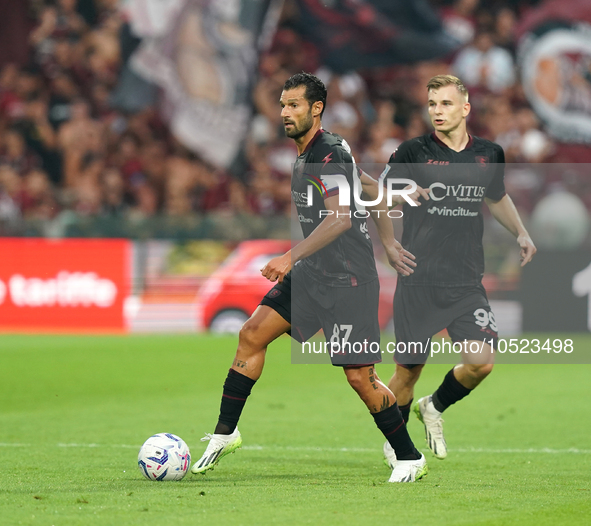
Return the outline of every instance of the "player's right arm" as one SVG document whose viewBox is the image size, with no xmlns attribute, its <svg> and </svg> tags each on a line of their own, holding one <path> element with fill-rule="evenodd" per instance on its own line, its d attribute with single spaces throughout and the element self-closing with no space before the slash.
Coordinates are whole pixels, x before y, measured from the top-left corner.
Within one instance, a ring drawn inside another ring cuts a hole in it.
<svg viewBox="0 0 591 526">
<path fill-rule="evenodd" d="M 520 258 L 522 267 L 530 262 L 537 250 L 529 234 L 526 229 L 514 204 L 509 195 L 505 194 L 500 200 L 496 201 L 485 197 L 485 201 L 489 208 L 494 218 L 510 232 L 515 236 L 520 248 Z"/>
<path fill-rule="evenodd" d="M 495 174 L 485 194 L 485 201 L 489 208 L 494 218 L 510 232 L 515 236 L 520 248 L 521 267 L 525 266 L 532 258 L 537 250 L 523 223 L 517 210 L 512 200 L 506 193 L 504 182 L 505 168 L 505 158 L 503 149 L 498 145 L 494 145 L 496 152 Z"/>
<path fill-rule="evenodd" d="M 273 282 L 276 281 L 282 282 L 285 276 L 296 262 L 309 256 L 328 245 L 345 232 L 350 229 L 352 225 L 350 217 L 350 207 L 339 205 L 339 196 L 335 195 L 324 199 L 324 204 L 326 211 L 326 215 L 320 224 L 314 229 L 310 235 L 285 254 L 272 259 L 261 271 L 262 275 Z"/>
</svg>

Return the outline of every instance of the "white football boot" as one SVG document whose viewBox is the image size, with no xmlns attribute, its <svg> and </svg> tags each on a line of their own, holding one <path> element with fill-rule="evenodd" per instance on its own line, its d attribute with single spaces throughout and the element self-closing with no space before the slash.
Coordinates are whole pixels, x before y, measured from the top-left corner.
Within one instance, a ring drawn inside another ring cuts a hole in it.
<svg viewBox="0 0 591 526">
<path fill-rule="evenodd" d="M 216 466 L 220 459 L 240 448 L 242 444 L 242 439 L 237 427 L 231 435 L 215 434 L 211 434 L 207 433 L 205 437 L 200 441 L 210 441 L 202 457 L 192 466 L 191 471 L 194 474 L 200 473 L 204 474 L 207 470 L 211 470 Z"/>
<path fill-rule="evenodd" d="M 422 453 L 420 458 L 416 460 L 397 460 L 388 482 L 394 483 L 403 482 L 414 482 L 420 479 L 426 475 L 428 471 L 428 469 L 425 457 Z M 393 450 L 390 447 L 390 449 L 393 454 Z M 387 450 L 385 446 L 383 450 Z"/>
<path fill-rule="evenodd" d="M 390 469 L 394 469 L 396 465 L 397 461 L 396 455 L 394 450 L 391 445 L 387 440 L 383 445 L 384 462 Z"/>
<path fill-rule="evenodd" d="M 447 454 L 447 447 L 443 432 L 443 420 L 439 411 L 437 411 L 433 404 L 431 395 L 426 397 L 420 398 L 414 408 L 414 411 L 420 421 L 424 424 L 426 441 L 429 448 L 437 458 L 442 459 L 446 458 Z"/>
</svg>

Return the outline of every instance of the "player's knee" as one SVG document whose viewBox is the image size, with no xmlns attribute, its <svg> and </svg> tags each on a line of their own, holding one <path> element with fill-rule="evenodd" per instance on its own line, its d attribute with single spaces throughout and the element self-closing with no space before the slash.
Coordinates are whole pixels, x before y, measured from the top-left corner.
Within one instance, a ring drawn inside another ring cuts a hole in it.
<svg viewBox="0 0 591 526">
<path fill-rule="evenodd" d="M 492 371 L 494 366 L 491 362 L 491 364 L 483 364 L 481 367 L 479 372 L 482 378 L 484 378 L 490 374 Z"/>
<path fill-rule="evenodd" d="M 251 318 L 244 323 L 239 333 L 239 347 L 243 350 L 256 350 L 263 347 L 266 347 L 266 343 L 261 341 L 261 335 L 259 329 L 259 324 Z"/>
<path fill-rule="evenodd" d="M 362 391 L 369 382 L 369 378 L 366 371 L 362 368 L 346 368 L 345 372 L 349 385 L 357 392 Z"/>
<path fill-rule="evenodd" d="M 412 367 L 407 367 L 399 365 L 396 366 L 395 375 L 396 379 L 398 383 L 405 387 L 411 387 L 415 385 L 419 378 L 421 374 L 424 365 L 420 364 Z"/>
<path fill-rule="evenodd" d="M 481 380 L 485 378 L 492 372 L 493 368 L 493 364 L 474 364 L 469 366 L 468 367 L 468 372 L 474 379 Z"/>
</svg>

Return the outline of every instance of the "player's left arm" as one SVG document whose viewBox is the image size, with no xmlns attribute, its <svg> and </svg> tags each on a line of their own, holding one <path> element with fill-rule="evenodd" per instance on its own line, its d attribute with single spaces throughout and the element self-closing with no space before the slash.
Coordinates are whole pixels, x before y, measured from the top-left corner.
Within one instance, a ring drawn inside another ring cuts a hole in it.
<svg viewBox="0 0 591 526">
<path fill-rule="evenodd" d="M 485 197 L 485 201 L 495 219 L 517 238 L 517 242 L 521 248 L 521 267 L 525 266 L 532 258 L 537 250 L 529 234 L 525 228 L 517 210 L 512 200 L 506 193 L 500 200 L 496 201 Z"/>
<path fill-rule="evenodd" d="M 262 275 L 273 282 L 276 281 L 282 282 L 285 276 L 296 262 L 309 256 L 328 245 L 346 231 L 351 228 L 350 207 L 339 205 L 339 196 L 335 195 L 324 199 L 325 211 L 326 215 L 322 221 L 314 230 L 310 235 L 285 254 L 272 259 L 261 271 Z"/>
</svg>

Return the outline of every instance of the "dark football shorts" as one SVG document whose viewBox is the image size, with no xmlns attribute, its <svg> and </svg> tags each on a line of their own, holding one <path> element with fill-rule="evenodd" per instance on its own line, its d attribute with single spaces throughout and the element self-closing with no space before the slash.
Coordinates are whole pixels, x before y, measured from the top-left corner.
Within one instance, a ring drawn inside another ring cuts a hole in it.
<svg viewBox="0 0 591 526">
<path fill-rule="evenodd" d="M 285 278 L 282 283 L 278 283 L 266 294 L 261 303 L 273 309 L 291 324 L 290 336 L 302 344 L 323 328 L 328 346 L 327 354 L 331 357 L 332 364 L 336 366 L 363 366 L 381 362 L 380 339 L 380 330 L 378 318 L 379 283 L 377 279 L 365 284 L 353 287 L 329 287 L 309 278 L 296 266 Z"/>
<path fill-rule="evenodd" d="M 399 279 L 394 298 L 394 321 L 396 341 L 396 351 L 393 359 L 399 364 L 409 368 L 425 363 L 428 357 L 432 337 L 446 328 L 452 342 L 475 341 L 493 341 L 492 348 L 497 349 L 498 331 L 493 313 L 489 304 L 485 289 L 482 285 L 455 287 L 417 286 L 404 285 L 403 281 Z"/>
</svg>

